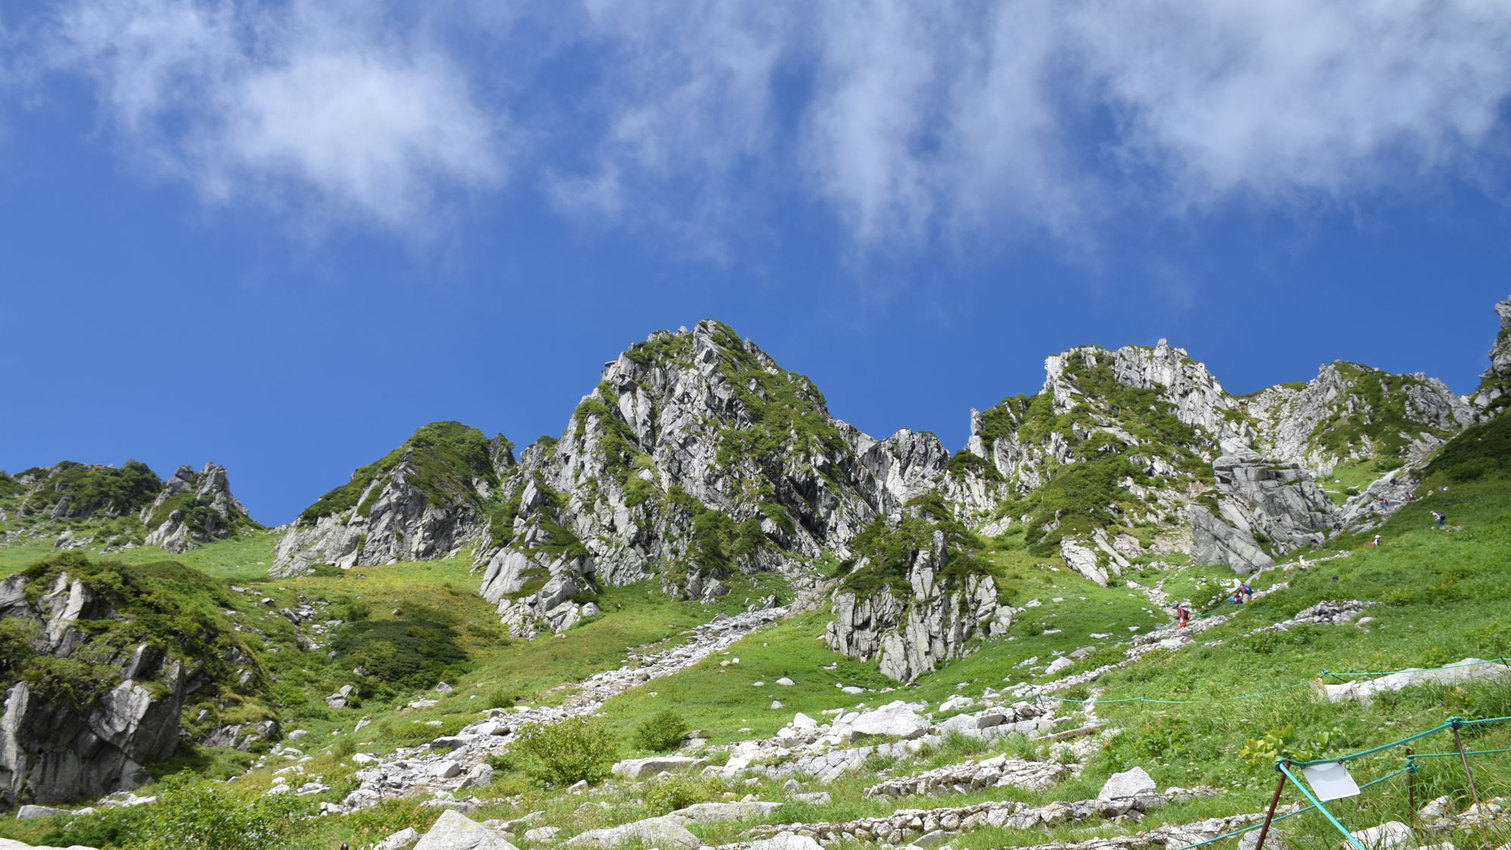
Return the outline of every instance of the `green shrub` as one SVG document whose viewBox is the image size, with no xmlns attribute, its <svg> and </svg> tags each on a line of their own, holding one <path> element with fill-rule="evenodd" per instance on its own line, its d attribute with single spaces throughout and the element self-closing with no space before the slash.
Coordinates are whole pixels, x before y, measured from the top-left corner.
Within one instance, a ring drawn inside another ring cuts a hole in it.
<svg viewBox="0 0 1511 850">
<path fill-rule="evenodd" d="M 513 689 L 505 688 L 497 688 L 487 693 L 485 700 L 488 708 L 509 708 L 515 705 L 520 699 L 519 693 Z"/>
<path fill-rule="evenodd" d="M 667 752 L 677 749 L 688 730 L 688 726 L 684 718 L 674 710 L 664 710 L 643 722 L 636 728 L 633 740 L 636 746 L 642 749 L 654 752 Z"/>
<path fill-rule="evenodd" d="M 207 783 L 189 781 L 175 777 L 166 780 L 149 817 L 144 819 L 141 832 L 134 838 L 138 846 L 151 850 L 281 850 L 312 846 L 299 840 L 299 835 L 309 831 L 301 822 L 314 816 L 313 803 L 290 795 L 273 795 L 247 800 L 239 799 Z"/>
<path fill-rule="evenodd" d="M 388 620 L 362 620 L 344 625 L 331 644 L 343 667 L 362 667 L 366 685 L 379 694 L 428 689 L 441 680 L 458 678 L 472 667 L 466 652 L 456 644 L 456 634 L 443 613 L 432 609 L 410 611 L 411 618 Z"/>
<path fill-rule="evenodd" d="M 645 804 L 658 816 L 685 808 L 694 804 L 712 799 L 714 795 L 706 783 L 682 777 L 678 777 L 655 783 L 645 793 Z"/>
<path fill-rule="evenodd" d="M 536 724 L 525 727 L 518 735 L 513 750 L 523 761 L 526 772 L 534 778 L 549 785 L 566 786 L 581 781 L 596 782 L 606 777 L 617 754 L 617 742 L 601 721 L 587 718 L 570 718 L 559 723 L 548 725 Z"/>
</svg>

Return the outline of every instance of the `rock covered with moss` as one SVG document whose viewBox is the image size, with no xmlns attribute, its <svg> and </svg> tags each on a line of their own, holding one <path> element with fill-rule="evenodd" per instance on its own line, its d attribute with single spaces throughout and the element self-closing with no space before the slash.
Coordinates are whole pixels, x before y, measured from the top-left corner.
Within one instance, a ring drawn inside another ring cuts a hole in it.
<svg viewBox="0 0 1511 850">
<path fill-rule="evenodd" d="M 264 685 L 266 678 L 232 629 L 212 606 L 219 591 L 203 576 L 173 564 L 131 567 L 93 563 L 71 554 L 44 561 L 0 583 L 0 684 L 4 689 L 4 709 L 0 721 L 0 802 L 11 804 L 95 797 L 133 787 L 146 779 L 145 766 L 171 758 L 180 740 L 180 716 L 186 704 L 206 699 L 224 701 Z"/>
<path fill-rule="evenodd" d="M 899 681 L 910 681 L 961 655 L 973 639 L 1001 636 L 1011 622 L 1012 608 L 999 604 L 997 583 L 979 557 L 980 544 L 950 513 L 938 496 L 922 498 L 896 519 L 877 518 L 855 541 L 856 560 L 833 598 L 834 619 L 826 630 L 825 640 L 834 651 L 865 660 L 879 659 L 881 673 Z"/>
<path fill-rule="evenodd" d="M 997 534 L 1014 525 L 1024 526 L 1026 541 L 1041 556 L 1061 555 L 1074 570 L 1101 584 L 1144 552 L 1145 545 L 1119 529 L 1163 526 L 1176 536 L 1182 512 L 1195 493 L 1211 487 L 1211 462 L 1229 446 L 1241 446 L 1251 433 L 1239 407 L 1206 368 L 1182 350 L 1162 341 L 1156 347 L 1130 346 L 1114 351 L 1087 345 L 1047 358 L 1045 384 L 1036 395 L 1009 397 L 986 411 L 972 413 L 972 434 L 966 449 L 999 474 L 1012 495 L 995 506 L 988 533 Z M 1179 539 L 1158 542 L 1162 551 L 1181 547 Z"/>
<path fill-rule="evenodd" d="M 1489 353 L 1490 365 L 1482 375 L 1480 385 L 1472 399 L 1473 406 L 1481 418 L 1487 418 L 1498 414 L 1511 405 L 1511 297 L 1495 305 L 1500 325 L 1499 333 Z"/>
<path fill-rule="evenodd" d="M 500 435 L 490 440 L 477 430 L 454 422 L 439 422 L 421 427 L 410 438 L 379 461 L 357 469 L 347 483 L 326 493 L 290 526 L 278 544 L 271 573 L 278 577 L 305 574 L 317 563 L 346 567 L 445 557 L 478 538 L 486 531 L 486 506 L 514 465 L 512 445 Z"/>
<path fill-rule="evenodd" d="M 484 553 L 484 592 L 516 634 L 561 628 L 583 614 L 598 584 L 618 585 L 653 578 L 678 597 L 709 599 L 728 591 L 730 579 L 741 572 L 782 571 L 798 587 L 813 582 L 806 565 L 826 552 L 847 553 L 848 542 L 874 517 L 896 511 L 906 500 L 939 487 L 947 473 L 948 454 L 934 435 L 904 431 L 879 441 L 830 416 L 822 395 L 807 377 L 780 368 L 770 356 L 717 321 L 703 321 L 690 331 L 655 333 L 605 365 L 599 385 L 580 402 L 560 439 L 543 441 L 524 453 L 516 493 L 493 523 L 490 548 Z"/>
<path fill-rule="evenodd" d="M 1398 375 L 1341 360 L 1321 367 L 1316 377 L 1303 385 L 1289 384 L 1268 388 L 1251 398 L 1246 409 L 1259 434 L 1254 447 L 1271 457 L 1305 466 L 1313 475 L 1328 475 L 1340 464 L 1374 459 L 1388 466 L 1401 466 L 1419 460 L 1473 421 L 1473 409 L 1440 381 L 1420 373 Z"/>
<path fill-rule="evenodd" d="M 198 473 L 184 465 L 165 483 L 145 464 L 131 459 L 121 467 L 82 464 L 65 460 L 53 467 L 36 467 L 0 481 L 0 539 L 16 540 L 54 538 L 58 548 L 67 549 L 90 545 L 112 550 L 150 544 L 178 553 L 261 526 L 257 525 L 231 493 L 225 468 L 209 462 Z"/>
<path fill-rule="evenodd" d="M 244 529 L 261 528 L 248 517 L 246 509 L 231 493 L 226 470 L 217 464 L 207 463 L 197 474 L 190 466 L 181 466 L 166 483 L 151 505 L 142 509 L 140 519 L 149 530 L 145 545 L 157 546 L 171 552 L 181 553 L 213 541 L 230 537 Z"/>
</svg>

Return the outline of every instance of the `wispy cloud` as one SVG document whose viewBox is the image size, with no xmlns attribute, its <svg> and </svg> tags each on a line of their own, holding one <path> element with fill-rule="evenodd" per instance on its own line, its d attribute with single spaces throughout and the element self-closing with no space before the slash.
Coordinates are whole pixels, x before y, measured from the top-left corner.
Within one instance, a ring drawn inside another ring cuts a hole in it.
<svg viewBox="0 0 1511 850">
<path fill-rule="evenodd" d="M 1278 197 L 1298 190 L 1345 196 L 1462 164 L 1464 158 L 1480 155 L 1511 89 L 1511 7 L 1477 2 L 1423 2 L 1319 4 L 1290 0 L 1245 4 L 1190 3 L 1154 0 L 1136 4 L 1104 2 L 1081 12 L 1075 20 L 1079 56 L 1121 118 L 1119 150 L 1162 174 L 1177 200 L 1203 201 L 1238 193 Z"/>
<path fill-rule="evenodd" d="M 47 58 L 53 66 L 78 72 L 92 80 L 113 122 L 135 150 L 166 171 L 188 180 L 207 198 L 227 204 L 248 196 L 317 209 L 321 215 L 369 220 L 400 231 L 418 232 L 437 193 L 449 187 L 497 186 L 505 176 L 501 132 L 503 116 L 480 107 L 471 94 L 468 78 L 438 45 L 384 31 L 381 20 L 347 4 L 296 3 L 270 10 L 193 0 L 79 1 L 61 8 Z"/>
<path fill-rule="evenodd" d="M 1094 0 L 1073 6 L 1046 0 L 963 6 L 908 0 L 822 5 L 785 0 L 741 3 L 542 3 L 498 15 L 478 0 L 434 4 L 448 27 L 412 26 L 384 4 L 186 0 L 69 0 L 57 13 L 47 60 L 91 79 L 112 126 L 160 168 L 190 181 L 207 199 L 230 204 L 244 197 L 312 204 L 317 211 L 410 230 L 448 190 L 503 187 L 507 172 L 530 173 L 549 204 L 567 216 L 692 232 L 713 243 L 782 214 L 774 198 L 798 198 L 830 211 L 862 252 L 971 235 L 1084 244 L 1117 219 L 1190 215 L 1226 203 L 1346 205 L 1442 177 L 1504 173 L 1511 74 L 1511 6 L 1465 0 L 1319 4 L 1294 0 L 1242 4 L 1199 0 Z M 550 36 L 533 41 L 513 37 L 522 20 Z"/>
<path fill-rule="evenodd" d="M 701 4 L 658 6 L 654 26 L 634 25 L 648 13 L 613 6 L 601 36 L 617 49 L 610 73 L 636 82 L 610 89 L 598 103 L 612 117 L 603 159 L 625 192 L 652 191 L 670 162 L 717 185 L 751 160 L 775 172 L 801 174 L 807 192 L 827 202 L 861 246 L 913 241 L 960 229 L 1076 239 L 1118 213 L 1181 215 L 1193 208 L 1237 200 L 1284 204 L 1298 195 L 1340 200 L 1411 186 L 1425 176 L 1471 167 L 1486 156 L 1504 158 L 1502 111 L 1511 88 L 1511 8 L 1472 1 L 1322 5 L 1291 0 L 1254 4 L 1153 0 L 1090 3 L 1073 8 L 1043 0 L 1022 0 L 969 9 L 910 0 L 880 0 L 865 4 L 720 6 L 715 26 Z M 784 73 L 810 76 L 809 85 L 781 93 Z"/>
</svg>

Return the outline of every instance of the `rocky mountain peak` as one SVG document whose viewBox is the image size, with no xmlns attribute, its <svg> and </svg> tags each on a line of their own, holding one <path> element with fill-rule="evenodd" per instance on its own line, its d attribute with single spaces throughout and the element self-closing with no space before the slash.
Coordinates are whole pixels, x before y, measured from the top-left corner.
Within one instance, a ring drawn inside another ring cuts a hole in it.
<svg viewBox="0 0 1511 850">
<path fill-rule="evenodd" d="M 231 493 L 226 470 L 217 464 L 207 463 L 198 473 L 186 465 L 178 468 L 151 505 L 142 509 L 140 519 L 149 530 L 145 543 L 173 552 L 180 553 L 212 541 L 229 537 L 242 528 L 260 527 L 249 518 L 244 507 Z"/>
<path fill-rule="evenodd" d="M 1082 346 L 1046 359 L 1046 380 L 1042 391 L 1054 396 L 1056 412 L 1065 412 L 1092 395 L 1092 400 L 1105 391 L 1109 380 L 1127 388 L 1157 392 L 1181 422 L 1204 430 L 1228 442 L 1245 440 L 1248 436 L 1241 419 L 1234 414 L 1238 407 L 1205 365 L 1193 359 L 1185 349 L 1171 346 L 1162 338 L 1155 347 L 1129 345 L 1112 351 L 1095 346 Z"/>
<path fill-rule="evenodd" d="M 485 533 L 485 508 L 502 481 L 515 467 L 511 443 L 499 435 L 489 440 L 480 430 L 449 421 L 422 426 L 405 442 L 378 461 L 355 470 L 348 482 L 332 490 L 304 511 L 278 543 L 272 573 L 277 576 L 299 575 L 322 563 L 345 567 L 444 557 Z"/>
<path fill-rule="evenodd" d="M 1246 411 L 1258 434 L 1254 444 L 1270 457 L 1301 464 L 1317 475 L 1328 475 L 1340 464 L 1376 459 L 1387 464 L 1403 465 L 1420 459 L 1473 420 L 1472 408 L 1440 381 L 1420 373 L 1396 375 L 1356 363 L 1339 361 L 1321 366 L 1316 377 L 1305 384 L 1287 384 L 1267 389 L 1249 399 Z"/>
<path fill-rule="evenodd" d="M 933 435 L 904 431 L 879 441 L 830 416 L 822 395 L 808 378 L 780 367 L 768 354 L 721 323 L 705 319 L 690 331 L 654 333 L 606 365 L 598 386 L 581 400 L 559 441 L 525 453 L 521 483 L 556 495 L 535 509 L 522 497 L 505 511 L 515 511 L 487 554 L 484 590 L 518 634 L 562 626 L 588 603 L 568 611 L 563 600 L 590 595 L 597 583 L 620 584 L 655 577 L 676 595 L 710 597 L 726 591 L 732 573 L 780 569 L 800 585 L 813 580 L 805 564 L 826 551 L 841 551 L 867 520 L 937 486 L 945 476 L 948 454 Z"/>
<path fill-rule="evenodd" d="M 1480 386 L 1472 398 L 1472 403 L 1481 418 L 1489 418 L 1511 406 L 1511 296 L 1495 305 L 1500 324 L 1500 331 L 1490 351 L 1490 367 L 1482 374 Z"/>
</svg>

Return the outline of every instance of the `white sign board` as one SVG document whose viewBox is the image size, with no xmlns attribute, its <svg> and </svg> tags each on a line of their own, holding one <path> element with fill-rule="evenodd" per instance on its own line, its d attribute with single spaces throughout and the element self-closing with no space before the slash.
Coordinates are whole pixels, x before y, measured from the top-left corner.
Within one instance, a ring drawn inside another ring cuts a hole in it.
<svg viewBox="0 0 1511 850">
<path fill-rule="evenodd" d="M 1329 762 L 1303 767 L 1303 774 L 1318 799 L 1324 802 L 1358 795 L 1361 791 L 1342 762 Z"/>
</svg>

